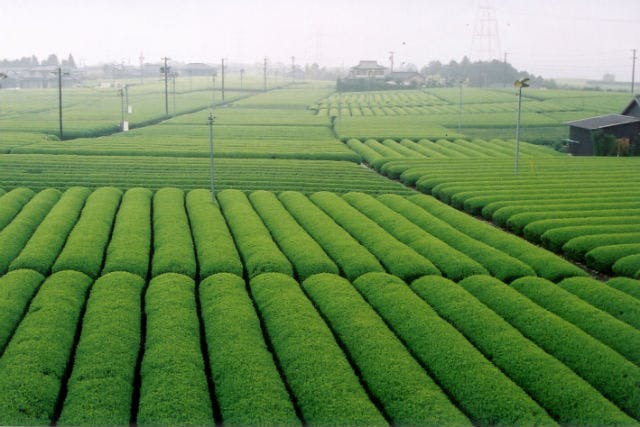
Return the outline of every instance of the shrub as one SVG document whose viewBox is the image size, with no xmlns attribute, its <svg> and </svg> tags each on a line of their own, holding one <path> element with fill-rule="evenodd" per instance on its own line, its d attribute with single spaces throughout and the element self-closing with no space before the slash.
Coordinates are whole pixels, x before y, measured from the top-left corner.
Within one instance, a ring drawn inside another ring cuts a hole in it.
<svg viewBox="0 0 640 427">
<path fill-rule="evenodd" d="M 635 418 L 640 417 L 640 369 L 615 351 L 584 332 L 574 325 L 547 311 L 519 293 L 496 279 L 486 276 L 473 276 L 460 282 L 463 287 L 544 350 L 562 362 L 583 378 L 620 408 Z"/>
<path fill-rule="evenodd" d="M 0 230 L 7 226 L 11 221 L 20 211 L 24 206 L 35 194 L 33 190 L 23 187 L 19 187 L 5 194 L 0 197 Z"/>
<path fill-rule="evenodd" d="M 425 231 L 474 260 L 493 275 L 507 281 L 513 280 L 515 278 L 535 274 L 532 268 L 520 261 L 459 231 L 444 221 L 432 215 L 428 211 L 421 209 L 403 197 L 395 195 L 383 195 L 378 197 L 379 201 L 400 214 Z M 449 277 L 455 280 L 460 280 L 453 277 Z"/>
<path fill-rule="evenodd" d="M 434 264 L 445 276 L 456 281 L 473 274 L 485 274 L 489 272 L 478 263 L 439 239 L 431 235 L 404 217 L 371 196 L 360 193 L 348 193 L 343 196 L 346 201 L 376 222 L 394 237 L 416 251 Z"/>
<path fill-rule="evenodd" d="M 490 362 L 450 324 L 444 320 L 426 303 L 422 300 L 399 278 L 387 274 L 369 273 L 357 279 L 353 284 L 367 301 L 378 313 L 429 373 L 475 424 L 484 425 L 554 425 L 553 420 L 523 391 Z"/>
<path fill-rule="evenodd" d="M 49 274 L 52 266 L 63 247 L 67 237 L 77 221 L 86 199 L 90 193 L 89 189 L 82 187 L 73 187 L 65 192 L 43 220 L 18 256 L 9 266 L 9 270 L 25 268 L 35 270 L 44 275 Z"/>
<path fill-rule="evenodd" d="M 186 206 L 190 221 L 199 267 L 199 277 L 204 278 L 217 273 L 227 272 L 242 276 L 243 272 L 243 266 L 239 255 L 224 218 L 217 203 L 212 203 L 210 191 L 203 189 L 189 191 L 186 197 Z"/>
<path fill-rule="evenodd" d="M 23 269 L 10 272 L 3 276 L 0 276 L 0 355 L 14 332 L 16 327 L 24 315 L 30 301 L 44 279 L 44 276 L 35 271 Z"/>
<path fill-rule="evenodd" d="M 184 197 L 184 192 L 176 188 L 167 187 L 157 191 L 153 198 L 153 243 L 154 247 L 152 261 L 152 278 L 169 272 L 187 275 L 193 279 L 196 275 L 196 263 L 193 242 L 188 218 L 185 210 Z"/>
<path fill-rule="evenodd" d="M 58 425 L 93 425 L 128 426 L 131 421 L 131 411 L 135 372 L 140 348 L 141 320 L 141 295 L 145 282 L 140 276 L 126 272 L 113 272 L 101 277 L 92 287 L 82 325 L 82 329 L 69 381 L 67 394 Z"/>
<path fill-rule="evenodd" d="M 613 273 L 620 275 L 631 277 L 636 277 L 640 278 L 640 253 L 634 254 L 625 256 L 617 259 L 612 268 Z"/>
<path fill-rule="evenodd" d="M 625 293 L 612 288 L 597 280 L 590 278 L 568 278 L 557 284 L 559 286 L 577 296 L 581 299 L 596 307 L 607 312 L 622 321 L 640 330 L 640 301 L 630 298 Z"/>
<path fill-rule="evenodd" d="M 107 248 L 105 264 L 101 274 L 118 271 L 124 271 L 135 274 L 145 279 L 148 273 L 151 241 L 151 204 L 152 192 L 145 188 L 133 188 L 126 191 L 116 217 L 111 240 Z"/>
<path fill-rule="evenodd" d="M 524 227 L 523 232 L 524 237 L 528 240 L 537 243 L 541 241 L 541 236 L 546 232 L 555 228 L 582 226 L 627 225 L 640 220 L 639 216 L 614 216 L 610 217 L 573 218 L 557 218 L 537 220 L 530 222 Z"/>
<path fill-rule="evenodd" d="M 617 319 L 605 312 L 593 306 L 569 292 L 552 283 L 540 278 L 523 278 L 514 282 L 510 285 L 539 305 L 580 328 L 590 335 L 604 343 L 640 367 L 640 331 Z"/>
<path fill-rule="evenodd" d="M 618 278 L 613 278 L 608 281 L 607 285 L 612 287 L 629 295 L 640 301 L 640 281 L 633 279 L 629 278 L 617 277 Z"/>
<path fill-rule="evenodd" d="M 218 195 L 218 200 L 244 262 L 248 277 L 251 278 L 265 272 L 279 272 L 293 277 L 293 269 L 291 264 L 275 243 L 266 227 L 251 205 L 245 194 L 238 190 L 223 190 Z"/>
<path fill-rule="evenodd" d="M 585 257 L 586 253 L 598 247 L 625 244 L 633 243 L 634 244 L 640 243 L 640 233 L 607 233 L 605 234 L 587 235 L 573 238 L 564 245 L 562 247 L 563 251 L 571 258 L 577 260 L 581 260 Z"/>
<path fill-rule="evenodd" d="M 466 417 L 452 404 L 444 393 L 426 373 L 400 341 L 346 279 L 332 274 L 320 274 L 308 278 L 303 284 L 304 290 L 322 314 L 359 370 L 361 377 L 375 398 L 395 425 L 409 426 L 444 425 L 471 425 Z"/>
<path fill-rule="evenodd" d="M 626 257 L 640 254 L 640 243 L 628 243 L 626 244 L 614 244 L 597 247 L 589 251 L 585 256 L 585 262 L 590 267 L 605 273 L 609 273 L 617 261 Z"/>
<path fill-rule="evenodd" d="M 71 270 L 52 274 L 41 287 L 7 347 L 0 361 L 0 425 L 52 425 L 56 405 L 74 343 L 77 327 L 88 289 L 93 279 L 82 273 Z"/>
<path fill-rule="evenodd" d="M 213 413 L 200 345 L 200 331 L 195 296 L 195 285 L 193 280 L 187 276 L 175 273 L 166 273 L 152 279 L 146 292 L 145 309 L 147 324 L 144 351 L 140 372 L 141 376 L 140 397 L 137 420 L 137 425 L 213 426 Z"/>
<path fill-rule="evenodd" d="M 411 279 L 430 274 L 440 274 L 439 270 L 428 260 L 406 245 L 399 241 L 381 227 L 354 208 L 336 194 L 325 192 L 320 192 L 312 195 L 311 200 L 328 214 L 340 225 L 372 252 L 381 262 L 389 272 L 403 279 Z"/>
<path fill-rule="evenodd" d="M 595 235 L 599 235 L 605 233 L 609 234 L 616 233 L 630 233 L 638 229 L 637 225 L 625 224 L 623 225 L 596 225 L 594 226 L 586 225 L 563 227 L 556 228 L 548 230 L 540 236 L 541 243 L 546 247 L 555 252 L 559 252 L 562 248 L 564 244 L 579 237 Z"/>
<path fill-rule="evenodd" d="M 443 317 L 465 335 L 468 340 L 551 414 L 560 425 L 626 425 L 633 423 L 632 419 L 622 412 L 570 369 L 527 339 L 520 332 L 458 285 L 446 279 L 438 277 L 424 277 L 412 283 L 411 288 Z M 519 283 L 530 278 L 520 278 L 513 283 Z M 547 282 L 543 279 L 533 278 L 533 280 Z"/>
<path fill-rule="evenodd" d="M 265 191 L 256 191 L 248 195 L 252 205 L 267 227 L 270 233 L 293 265 L 297 278 L 303 280 L 312 275 L 319 273 L 338 273 L 338 268 L 319 245 L 295 220 L 282 205 L 273 193 Z"/>
<path fill-rule="evenodd" d="M 87 199 L 79 219 L 69 235 L 63 249 L 52 267 L 53 272 L 65 270 L 74 270 L 82 272 L 94 278 L 98 277 L 102 266 L 105 249 L 110 238 L 113 221 L 123 192 L 113 187 L 102 187 L 93 192 Z"/>
<path fill-rule="evenodd" d="M 60 191 L 53 189 L 48 189 L 40 192 L 31 199 L 14 219 L 0 233 L 0 275 L 6 273 L 10 264 L 20 253 L 41 222 L 60 197 Z"/>
<path fill-rule="evenodd" d="M 250 280 L 250 290 L 266 327 L 266 332 L 275 351 L 279 364 L 300 408 L 304 424 L 315 425 L 386 425 L 386 421 L 371 402 L 329 329 L 311 303 L 305 296 L 300 287 L 292 278 L 281 273 L 264 273 Z"/>
<path fill-rule="evenodd" d="M 422 195 L 418 195 L 409 198 L 409 200 L 433 215 L 445 221 L 453 227 L 475 239 L 504 252 L 511 256 L 520 260 L 534 269 L 538 276 L 554 281 L 568 277 L 581 276 L 586 276 L 585 272 L 576 266 L 549 252 L 527 242 L 517 237 L 499 230 L 492 226 L 478 221 L 459 211 L 439 202 L 434 198 Z"/>
<path fill-rule="evenodd" d="M 352 280 L 365 273 L 375 271 L 381 272 L 385 270 L 377 259 L 363 246 L 306 197 L 301 193 L 288 191 L 280 194 L 279 198 L 287 210 L 322 247 L 338 266 L 348 279 Z"/>
<path fill-rule="evenodd" d="M 269 350 L 265 342 L 259 319 L 249 296 L 243 279 L 230 273 L 219 273 L 209 277 L 200 283 L 199 292 L 202 313 L 212 377 L 223 424 L 240 426 L 261 425 L 281 426 L 300 425 L 295 410 Z"/>
</svg>

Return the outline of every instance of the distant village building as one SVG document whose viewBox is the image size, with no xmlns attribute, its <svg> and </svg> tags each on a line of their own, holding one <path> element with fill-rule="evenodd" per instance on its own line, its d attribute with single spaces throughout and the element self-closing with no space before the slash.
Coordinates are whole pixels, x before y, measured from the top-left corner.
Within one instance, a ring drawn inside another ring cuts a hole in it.
<svg viewBox="0 0 640 427">
<path fill-rule="evenodd" d="M 217 70 L 216 68 L 204 63 L 188 63 L 181 68 L 181 73 L 186 76 L 211 76 L 216 74 Z"/>
<path fill-rule="evenodd" d="M 596 139 L 604 135 L 614 138 L 618 146 L 625 146 L 625 151 L 633 153 L 637 153 L 639 149 L 640 139 L 640 96 L 636 96 L 632 102 L 619 114 L 604 115 L 565 123 L 569 126 L 569 152 L 573 155 L 589 156 L 596 155 L 598 150 Z"/>
<path fill-rule="evenodd" d="M 377 61 L 371 60 L 361 60 L 358 65 L 355 66 L 350 69 L 349 78 L 354 79 L 384 79 L 386 75 L 387 68 L 378 64 Z"/>
<path fill-rule="evenodd" d="M 12 68 L 2 71 L 7 77 L 0 82 L 1 88 L 6 89 L 37 89 L 58 88 L 58 66 L 48 65 L 36 65 L 38 66 Z M 83 78 L 82 73 L 76 69 L 66 71 L 63 67 L 63 76 L 62 83 L 63 87 L 70 87 L 79 84 Z"/>
</svg>

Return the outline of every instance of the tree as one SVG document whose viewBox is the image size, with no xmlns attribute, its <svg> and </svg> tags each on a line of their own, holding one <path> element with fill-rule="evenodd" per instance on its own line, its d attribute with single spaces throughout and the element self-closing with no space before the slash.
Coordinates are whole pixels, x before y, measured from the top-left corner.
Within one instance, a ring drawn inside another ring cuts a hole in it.
<svg viewBox="0 0 640 427">
<path fill-rule="evenodd" d="M 75 61 L 72 55 L 70 53 L 68 57 L 66 60 L 63 60 L 61 66 L 68 69 L 73 69 L 77 68 L 76 65 Z"/>
<path fill-rule="evenodd" d="M 56 54 L 50 54 L 47 59 L 42 61 L 41 65 L 48 66 L 59 66 L 60 64 L 58 58 Z"/>
</svg>

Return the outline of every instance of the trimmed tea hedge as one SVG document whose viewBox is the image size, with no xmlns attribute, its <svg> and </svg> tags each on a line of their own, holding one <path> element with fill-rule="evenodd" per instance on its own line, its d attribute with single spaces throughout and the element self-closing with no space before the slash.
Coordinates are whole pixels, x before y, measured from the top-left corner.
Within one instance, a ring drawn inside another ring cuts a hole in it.
<svg viewBox="0 0 640 427">
<path fill-rule="evenodd" d="M 288 191 L 280 194 L 279 199 L 290 213 L 321 246 L 339 267 L 342 272 L 349 280 L 353 280 L 363 274 L 369 272 L 385 272 L 378 259 L 334 221 L 302 193 Z"/>
<path fill-rule="evenodd" d="M 587 381 L 620 408 L 636 419 L 640 418 L 640 368 L 610 348 L 567 321 L 540 307 L 513 289 L 494 278 L 486 276 L 473 276 L 460 282 L 462 286 L 482 302 L 518 329 L 524 335 L 550 354 L 558 359 Z"/>
<path fill-rule="evenodd" d="M 362 193 L 347 193 L 343 197 L 346 201 L 373 220 L 393 236 L 432 262 L 445 276 L 455 280 L 460 280 L 468 276 L 476 274 L 488 274 L 487 270 L 478 263 L 442 241 L 426 232 L 418 226 L 369 195 Z"/>
<path fill-rule="evenodd" d="M 640 367 L 640 331 L 604 312 L 558 286 L 542 278 L 523 278 L 511 283 L 512 287 L 529 298 L 537 304 L 579 327 L 590 335 L 604 343 Z"/>
<path fill-rule="evenodd" d="M 420 208 L 405 198 L 392 195 L 381 195 L 378 200 L 405 217 L 428 233 L 441 240 L 479 263 L 493 275 L 506 281 L 528 275 L 534 275 L 535 271 L 525 263 L 497 249 L 467 235 L 425 210 Z"/>
<path fill-rule="evenodd" d="M 29 200 L 36 194 L 33 190 L 23 187 L 18 187 L 7 193 L 0 196 L 0 230 L 2 230 L 20 211 Z"/>
<path fill-rule="evenodd" d="M 634 280 L 634 279 L 618 277 L 619 278 L 611 278 L 606 284 L 633 297 L 640 301 L 640 280 Z"/>
<path fill-rule="evenodd" d="M 285 208 L 273 193 L 259 190 L 250 194 L 249 198 L 255 210 L 260 216 L 271 234 L 293 266 L 298 279 L 303 280 L 312 275 L 320 273 L 338 273 L 338 268 L 314 239 L 302 228 Z"/>
<path fill-rule="evenodd" d="M 640 278 L 640 253 L 634 254 L 625 256 L 620 258 L 615 262 L 611 268 L 613 273 L 617 274 L 631 277 Z"/>
<path fill-rule="evenodd" d="M 5 347 L 25 313 L 29 303 L 39 287 L 44 280 L 44 276 L 34 270 L 15 270 L 0 277 L 0 356 L 4 350 Z"/>
<path fill-rule="evenodd" d="M 53 423 L 56 406 L 68 366 L 82 309 L 85 303 L 86 294 L 93 281 L 90 277 L 77 271 L 63 271 L 49 276 L 38 292 L 0 360 L 0 425 L 49 425 Z"/>
<path fill-rule="evenodd" d="M 634 256 L 640 254 L 640 243 L 629 243 L 625 244 L 617 244 L 601 246 L 590 250 L 585 256 L 585 262 L 590 267 L 606 273 L 610 272 L 617 261 L 630 256 Z M 637 272 L 634 276 L 637 276 Z"/>
<path fill-rule="evenodd" d="M 244 263 L 248 277 L 252 278 L 266 272 L 279 272 L 293 277 L 293 267 L 274 241 L 265 225 L 251 205 L 245 194 L 239 190 L 222 190 L 217 196 L 219 202 Z"/>
<path fill-rule="evenodd" d="M 95 282 L 90 293 L 82 325 L 82 329 L 76 352 L 66 397 L 57 425 L 93 425 L 130 426 L 135 373 L 141 338 L 141 297 L 145 282 L 140 276 L 126 272 L 114 272 L 103 276 Z"/>
<path fill-rule="evenodd" d="M 118 271 L 125 271 L 146 278 L 148 273 L 151 241 L 151 201 L 152 195 L 151 191 L 145 188 L 133 188 L 126 191 L 122 199 L 121 205 L 116 217 L 111 240 L 107 248 L 105 264 L 101 274 Z"/>
<path fill-rule="evenodd" d="M 82 187 L 73 187 L 63 193 L 59 200 L 53 207 L 35 231 L 17 258 L 13 260 L 9 267 L 10 270 L 25 268 L 38 271 L 44 275 L 49 274 L 52 266 L 61 251 L 70 232 L 75 225 L 86 200 L 90 193 L 89 189 Z"/>
<path fill-rule="evenodd" d="M 60 197 L 60 191 L 53 189 L 46 189 L 35 195 L 24 207 L 20 212 L 0 233 L 0 275 L 6 273 L 10 264 L 20 253 L 39 225 Z"/>
<path fill-rule="evenodd" d="M 192 233 L 196 249 L 200 278 L 205 278 L 213 274 L 227 272 L 242 276 L 243 272 L 243 266 L 239 255 L 224 218 L 217 203 L 212 203 L 210 191 L 203 189 L 189 191 L 186 197 L 186 206 L 191 226 Z"/>
<path fill-rule="evenodd" d="M 303 418 L 303 423 L 310 425 L 355 425 L 378 426 L 387 425 L 385 419 L 368 397 L 331 332 L 314 307 L 305 296 L 297 282 L 290 277 L 281 273 L 264 273 L 250 280 L 251 293 L 263 320 L 267 333 L 287 382 L 293 393 Z"/>
<path fill-rule="evenodd" d="M 200 345 L 200 330 L 195 297 L 195 285 L 193 280 L 187 276 L 175 273 L 166 273 L 152 279 L 146 292 L 145 309 L 147 324 L 144 351 L 141 367 L 140 398 L 136 425 L 146 425 L 214 426 L 213 413 Z"/>
<path fill-rule="evenodd" d="M 622 321 L 640 330 L 640 301 L 629 297 L 624 293 L 612 288 L 597 280 L 590 278 L 570 278 L 559 282 L 558 286 L 572 293 L 588 303 L 605 311 Z"/>
<path fill-rule="evenodd" d="M 380 226 L 350 205 L 336 194 L 327 192 L 319 192 L 309 196 L 311 200 L 328 214 L 342 227 L 374 254 L 390 273 L 407 280 L 430 274 L 440 274 L 439 270 L 428 260 L 414 250 L 395 238 Z"/>
<path fill-rule="evenodd" d="M 183 189 L 167 187 L 159 190 L 153 196 L 153 244 L 154 248 L 152 260 L 152 278 L 165 273 L 176 273 L 183 274 L 192 278 L 196 278 L 196 262 L 191 231 L 188 218 L 185 209 Z"/>
<path fill-rule="evenodd" d="M 394 425 L 408 426 L 447 425 L 454 426 L 471 425 L 468 419 L 452 404 L 444 393 L 433 381 L 411 355 L 401 342 L 389 329 L 384 322 L 345 278 L 331 274 L 320 274 L 308 278 L 302 285 L 305 291 L 322 314 L 359 370 L 362 379 L 380 404 Z"/>
<path fill-rule="evenodd" d="M 505 252 L 509 255 L 518 259 L 533 268 L 538 276 L 554 281 L 562 280 L 563 278 L 588 275 L 582 269 L 549 252 L 508 233 L 502 231 L 490 225 L 482 223 L 455 209 L 441 203 L 432 197 L 421 195 L 409 197 L 409 200 L 464 233 L 488 245 Z"/>
<path fill-rule="evenodd" d="M 424 277 L 412 283 L 411 288 L 443 317 L 460 331 L 497 366 L 519 385 L 554 417 L 562 425 L 625 425 L 634 424 L 633 420 L 621 411 L 570 369 L 523 336 L 520 332 L 458 285 L 442 277 Z M 523 282 L 524 278 L 514 282 Z M 540 281 L 545 279 L 533 278 Z"/>
<path fill-rule="evenodd" d="M 446 321 L 441 318 L 428 304 L 421 299 L 399 278 L 387 274 L 369 273 L 358 278 L 353 284 L 358 290 L 400 338 L 438 383 L 476 425 L 555 425 L 554 421 L 523 391 L 482 355 L 465 337 Z"/>
<path fill-rule="evenodd" d="M 52 267 L 53 272 L 65 270 L 74 270 L 82 272 L 94 278 L 98 276 L 102 267 L 104 253 L 110 237 L 114 218 L 120 202 L 122 191 L 112 187 L 103 187 L 93 192 L 87 199 L 80 218 L 71 232 L 62 251 Z"/>
<path fill-rule="evenodd" d="M 215 393 L 224 425 L 243 426 L 289 426 L 301 424 L 272 356 L 266 345 L 259 319 L 249 296 L 243 279 L 230 273 L 221 273 L 210 276 L 199 284 L 199 294 L 212 378 L 215 388 Z"/>
</svg>

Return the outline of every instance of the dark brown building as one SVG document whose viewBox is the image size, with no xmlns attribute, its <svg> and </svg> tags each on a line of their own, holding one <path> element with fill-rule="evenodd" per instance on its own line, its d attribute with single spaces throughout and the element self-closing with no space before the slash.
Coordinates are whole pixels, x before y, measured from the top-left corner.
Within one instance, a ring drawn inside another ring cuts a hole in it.
<svg viewBox="0 0 640 427">
<path fill-rule="evenodd" d="M 576 121 L 568 122 L 569 128 L 569 150 L 572 155 L 592 156 L 596 154 L 596 149 L 594 141 L 594 136 L 597 131 L 601 131 L 618 139 L 625 138 L 635 142 L 640 136 L 640 117 L 636 117 L 625 115 L 605 115 Z"/>
<path fill-rule="evenodd" d="M 630 116 L 640 118 L 640 95 L 636 95 L 632 101 L 629 104 L 622 112 L 621 114 L 626 116 Z"/>
</svg>

